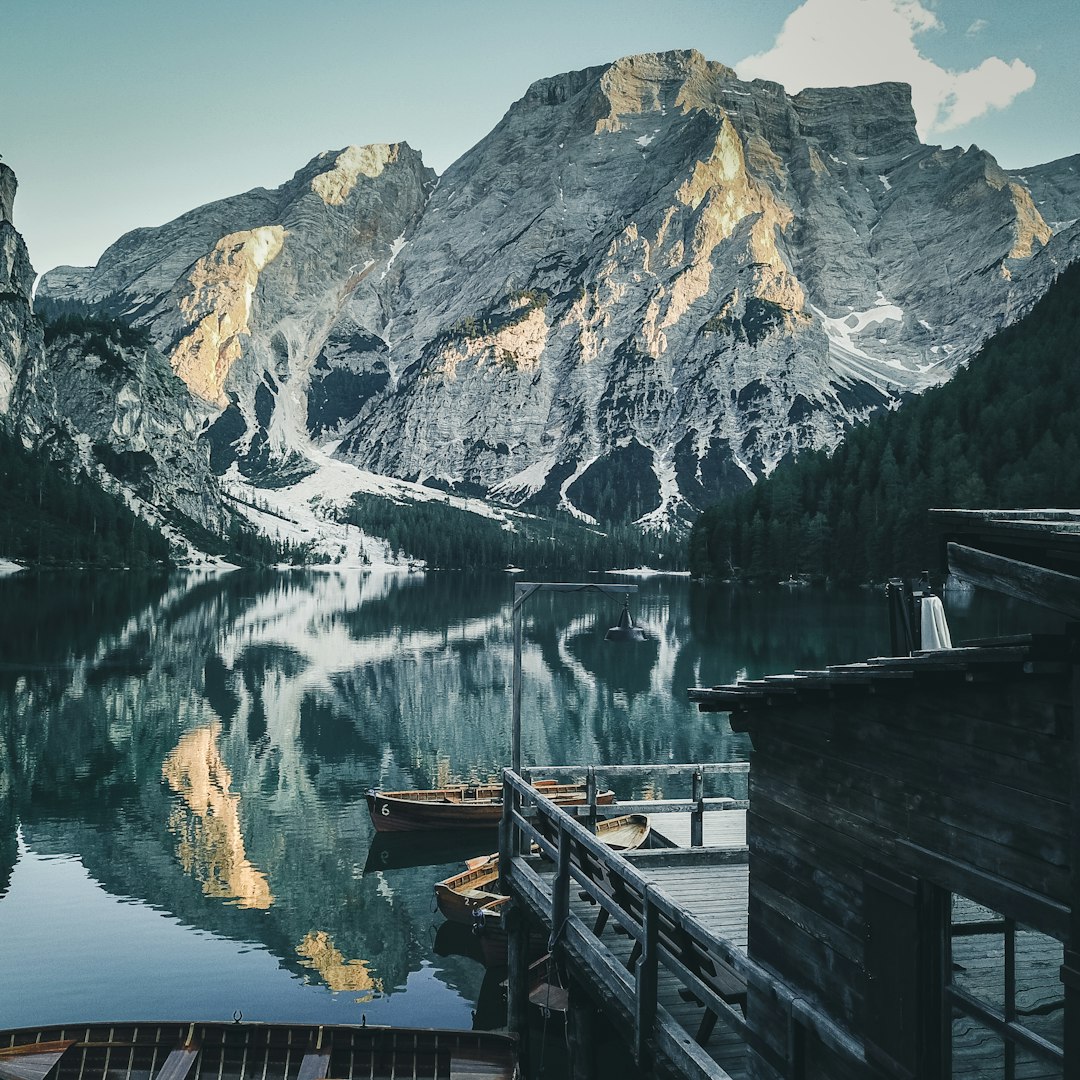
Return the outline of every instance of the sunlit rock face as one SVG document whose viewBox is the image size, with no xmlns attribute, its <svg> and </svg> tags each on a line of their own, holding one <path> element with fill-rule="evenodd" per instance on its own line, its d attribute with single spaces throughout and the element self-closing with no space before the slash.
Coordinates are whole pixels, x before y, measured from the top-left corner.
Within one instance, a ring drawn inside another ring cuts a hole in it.
<svg viewBox="0 0 1080 1080">
<path fill-rule="evenodd" d="M 213 465 L 281 483 L 310 468 L 310 444 L 336 444 L 335 455 L 370 470 L 521 504 L 560 507 L 588 520 L 627 516 L 658 526 L 691 518 L 702 505 L 751 484 L 790 452 L 835 445 L 850 425 L 948 377 L 992 334 L 1025 313 L 1080 247 L 1080 193 L 1073 159 L 1006 174 L 985 151 L 920 144 L 907 85 L 808 90 L 791 97 L 775 82 L 748 82 L 691 50 L 633 57 L 534 83 L 489 135 L 437 179 L 407 145 L 354 147 L 317 157 L 277 191 L 260 190 L 200 208 L 158 229 L 138 230 L 120 239 L 93 269 L 60 268 L 46 275 L 38 295 L 105 307 L 146 328 L 205 410 Z"/>
<path fill-rule="evenodd" d="M 386 385 L 378 357 L 387 347 L 378 335 L 387 319 L 379 286 L 436 181 L 415 150 L 400 144 L 352 147 L 319 155 L 277 190 L 260 189 L 199 208 L 164 226 L 128 233 L 107 250 L 94 268 L 59 267 L 45 276 L 38 289 L 42 304 L 62 311 L 72 304 L 146 328 L 207 419 L 201 430 L 219 472 L 237 461 L 249 474 L 311 469 L 303 456 L 308 429 L 320 433 L 337 429 L 341 415 L 355 416 L 358 387 Z M 339 366 L 334 360 L 335 344 L 324 350 L 331 327 L 339 326 L 346 303 L 364 331 L 362 348 L 347 348 Z"/>
<path fill-rule="evenodd" d="M 35 276 L 24 241 L 13 225 L 13 213 L 17 182 L 12 170 L 0 162 L 0 424 L 6 423 L 16 382 L 25 368 L 39 360 L 42 352 L 42 331 L 32 313 L 32 293 Z"/>
<path fill-rule="evenodd" d="M 778 84 L 741 82 L 731 70 L 689 51 L 633 58 L 536 83 L 484 140 L 447 171 L 395 268 L 392 395 L 368 403 L 338 452 L 371 469 L 604 517 L 619 511 L 604 494 L 613 487 L 652 500 L 646 522 L 691 516 L 697 507 L 766 473 L 788 452 L 835 444 L 850 424 L 948 376 L 992 333 L 1027 309 L 1077 247 L 1076 235 L 1053 235 L 1021 179 L 1006 174 L 982 150 L 944 150 L 919 143 L 908 87 L 897 84 L 785 94 Z M 504 335 L 527 328 L 532 349 L 512 346 Z"/>
</svg>

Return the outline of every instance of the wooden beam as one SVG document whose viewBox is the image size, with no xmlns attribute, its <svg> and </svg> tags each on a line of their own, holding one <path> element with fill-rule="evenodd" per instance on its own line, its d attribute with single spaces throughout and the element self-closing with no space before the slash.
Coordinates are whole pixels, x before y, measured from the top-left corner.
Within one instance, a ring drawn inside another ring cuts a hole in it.
<svg viewBox="0 0 1080 1080">
<path fill-rule="evenodd" d="M 977 586 L 987 588 L 1074 617 L 1080 617 L 1080 577 L 1044 568 L 956 543 L 947 545 L 949 569 L 956 576 Z"/>
<path fill-rule="evenodd" d="M 693 849 L 685 848 L 669 848 L 639 849 L 622 853 L 627 862 L 640 868 L 675 867 L 688 866 L 697 867 L 745 863 L 749 862 L 749 848 L 745 845 L 734 847 L 705 846 Z"/>
<path fill-rule="evenodd" d="M 904 864 L 903 868 L 949 891 L 963 895 L 1062 942 L 1068 941 L 1070 909 L 1057 901 L 971 864 L 931 850 L 906 840 L 899 840 L 896 845 L 898 861 Z"/>
</svg>

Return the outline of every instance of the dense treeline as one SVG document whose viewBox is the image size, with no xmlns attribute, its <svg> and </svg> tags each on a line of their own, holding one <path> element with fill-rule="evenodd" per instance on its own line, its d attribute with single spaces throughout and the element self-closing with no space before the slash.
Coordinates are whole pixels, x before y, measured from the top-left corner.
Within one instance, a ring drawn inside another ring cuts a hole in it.
<svg viewBox="0 0 1080 1080">
<path fill-rule="evenodd" d="M 387 540 L 394 552 L 426 562 L 434 568 L 502 569 L 510 565 L 551 576 L 645 565 L 667 569 L 685 569 L 685 540 L 677 534 L 647 535 L 630 525 L 607 525 L 601 530 L 585 526 L 565 516 L 516 519 L 514 531 L 505 528 L 497 521 L 460 509 L 438 500 L 401 505 L 380 497 L 357 495 L 347 516 L 348 522 Z"/>
<path fill-rule="evenodd" d="M 27 449 L 19 439 L 0 429 L 0 557 L 33 566 L 143 567 L 169 564 L 172 560 L 171 545 L 158 529 L 132 512 L 122 498 L 104 489 L 94 478 L 81 471 L 72 476 L 45 452 Z M 310 546 L 272 539 L 255 531 L 237 514 L 232 514 L 225 535 L 214 534 L 187 520 L 178 518 L 170 523 L 201 550 L 242 566 L 300 565 L 310 560 Z"/>
<path fill-rule="evenodd" d="M 44 453 L 27 450 L 18 439 L 0 429 L 0 557 L 37 565 L 144 566 L 164 562 L 169 558 L 169 542 L 154 529 L 130 511 L 121 498 L 111 494 L 83 472 L 71 477 Z"/>
<path fill-rule="evenodd" d="M 201 551 L 214 556 L 218 556 L 235 565 L 247 567 L 266 567 L 286 565 L 299 566 L 311 561 L 312 545 L 272 538 L 256 530 L 236 511 L 228 514 L 228 523 L 224 535 L 211 532 L 187 519 L 175 519 L 172 525 Z"/>
<path fill-rule="evenodd" d="M 752 490 L 708 509 L 693 526 L 689 546 L 690 568 L 696 576 L 773 579 L 799 575 L 863 581 L 939 568 L 937 539 L 926 518 L 929 507 L 978 508 L 1080 507 L 1080 263 L 1065 271 L 1027 318 L 994 337 L 955 378 L 854 430 L 834 453 L 814 452 L 784 463 Z"/>
<path fill-rule="evenodd" d="M 96 353 L 107 357 L 115 354 L 114 346 L 125 346 L 133 348 L 149 348 L 153 342 L 147 328 L 135 327 L 117 319 L 74 310 L 53 314 L 43 322 L 44 340 L 46 347 L 57 339 L 74 335 L 83 338 Z"/>
</svg>

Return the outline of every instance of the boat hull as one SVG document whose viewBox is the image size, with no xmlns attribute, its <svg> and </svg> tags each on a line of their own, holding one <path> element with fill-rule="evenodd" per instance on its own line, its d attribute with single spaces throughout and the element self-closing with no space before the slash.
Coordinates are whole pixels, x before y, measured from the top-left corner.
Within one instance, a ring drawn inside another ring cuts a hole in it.
<svg viewBox="0 0 1080 1080">
<path fill-rule="evenodd" d="M 437 883 L 434 888 L 437 905 L 444 917 L 449 921 L 468 926 L 473 925 L 475 911 L 480 908 L 499 907 L 507 899 L 499 889 L 498 856 L 492 856 L 479 865 L 453 877 Z"/>
<path fill-rule="evenodd" d="M 433 888 L 438 909 L 449 922 L 470 926 L 482 937 L 493 939 L 501 932 L 501 911 L 508 898 L 502 891 L 499 882 L 498 854 L 494 854 L 470 862 L 465 871 L 437 883 Z M 614 851 L 636 850 L 647 842 L 651 831 L 648 815 L 635 814 L 599 821 L 595 836 Z M 504 942 L 492 946 L 505 952 Z"/>
<path fill-rule="evenodd" d="M 317 1079 L 328 1076 L 338 1080 L 376 1080 L 404 1076 L 442 1080 L 454 1074 L 482 1073 L 493 1080 L 514 1080 L 518 1075 L 516 1042 L 509 1037 L 487 1032 L 343 1025 L 321 1026 L 304 1024 L 182 1023 L 81 1024 L 0 1031 L 0 1075 L 13 1080 L 31 1076 L 48 1062 L 48 1055 L 60 1053 L 50 1067 L 49 1080 L 121 1080 L 125 1077 L 179 1076 L 188 1080 L 296 1080 L 298 1061 L 301 1074 Z"/>
<path fill-rule="evenodd" d="M 369 811 L 376 831 L 383 833 L 454 829 L 490 829 L 498 826 L 502 812 L 501 785 L 462 786 L 449 788 L 391 792 L 372 789 L 366 795 Z M 585 785 L 561 785 L 539 782 L 535 785 L 539 793 L 560 805 L 582 805 L 587 801 Z M 614 793 L 610 791 L 597 792 L 597 804 L 606 805 L 614 802 Z"/>
</svg>

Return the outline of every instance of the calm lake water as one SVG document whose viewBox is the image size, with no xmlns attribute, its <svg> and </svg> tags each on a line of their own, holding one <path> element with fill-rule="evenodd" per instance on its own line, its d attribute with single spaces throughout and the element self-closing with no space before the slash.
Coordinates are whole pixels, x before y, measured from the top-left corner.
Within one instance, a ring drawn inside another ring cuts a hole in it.
<svg viewBox="0 0 1080 1080">
<path fill-rule="evenodd" d="M 474 853 L 452 837 L 394 845 L 375 840 L 364 797 L 368 787 L 413 788 L 493 776 L 509 757 L 512 583 L 504 576 L 238 573 L 143 580 L 128 574 L 21 575 L 0 579 L 0 1027 L 102 1019 L 228 1019 L 379 1023 L 441 1027 L 485 1025 L 496 988 L 466 939 L 449 937 L 432 905 L 432 886 Z M 538 594 L 527 603 L 523 655 L 523 749 L 526 765 L 746 760 L 750 745 L 718 716 L 701 715 L 686 701 L 686 687 L 855 660 L 889 651 L 883 592 L 706 587 L 671 577 L 644 580 L 632 608 L 651 636 L 644 647 L 604 643 L 620 606 L 599 594 Z M 955 639 L 1029 627 L 1015 609 L 963 593 L 946 600 Z"/>
</svg>

